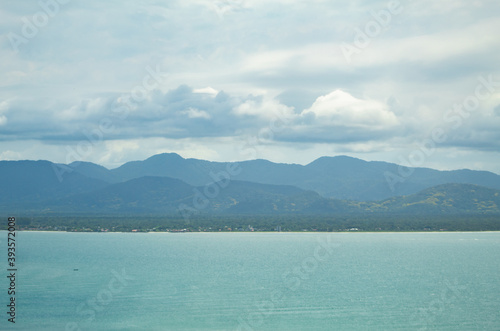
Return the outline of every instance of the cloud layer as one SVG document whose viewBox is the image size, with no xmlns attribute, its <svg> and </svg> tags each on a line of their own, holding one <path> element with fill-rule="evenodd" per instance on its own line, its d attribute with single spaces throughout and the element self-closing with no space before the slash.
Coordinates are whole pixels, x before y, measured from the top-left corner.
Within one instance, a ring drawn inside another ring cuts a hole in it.
<svg viewBox="0 0 500 331">
<path fill-rule="evenodd" d="M 281 162 L 307 163 L 322 155 L 348 154 L 366 159 L 396 162 L 407 158 L 438 129 L 446 132 L 446 139 L 438 143 L 423 165 L 445 169 L 466 167 L 491 170 L 500 173 L 499 143 L 500 139 L 500 70 L 498 66 L 500 18 L 500 2 L 492 0 L 462 1 L 303 1 L 281 0 L 170 1 L 164 4 L 156 1 L 91 1 L 44 0 L 1 3 L 0 9 L 0 159 L 48 159 L 62 163 L 84 142 L 92 142 L 92 151 L 79 154 L 83 159 L 111 166 L 165 151 L 175 151 L 185 156 L 223 160 L 259 157 Z M 477 86 L 492 76 L 487 98 L 481 99 L 473 111 L 459 112 L 455 107 L 475 97 Z M 242 153 L 250 143 L 256 152 Z"/>
</svg>

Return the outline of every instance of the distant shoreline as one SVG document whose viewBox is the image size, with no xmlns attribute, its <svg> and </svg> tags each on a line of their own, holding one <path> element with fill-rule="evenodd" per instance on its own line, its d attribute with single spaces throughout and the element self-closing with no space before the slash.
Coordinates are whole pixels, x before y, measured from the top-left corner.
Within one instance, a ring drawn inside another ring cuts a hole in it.
<svg viewBox="0 0 500 331">
<path fill-rule="evenodd" d="M 316 233 L 320 234 L 339 233 L 337 234 L 346 233 L 372 233 L 376 234 L 389 233 L 421 233 L 423 234 L 430 233 L 500 233 L 500 230 L 493 231 L 491 230 L 487 230 L 481 231 L 477 230 L 463 231 L 465 230 L 455 231 L 450 230 L 442 231 L 370 231 L 299 231 L 283 231 L 279 232 L 275 231 L 191 231 L 181 232 L 159 231 L 152 231 L 148 232 L 144 231 L 106 231 L 65 231 L 43 230 L 16 230 L 16 232 L 24 232 L 57 233 L 77 233 L 100 234 L 118 234 L 123 233 L 146 234 L 212 234 L 216 233 L 221 234 L 252 234 L 256 233 L 261 234 L 309 234 Z M 7 230 L 0 230 L 0 233 L 4 232 L 7 233 Z"/>
</svg>

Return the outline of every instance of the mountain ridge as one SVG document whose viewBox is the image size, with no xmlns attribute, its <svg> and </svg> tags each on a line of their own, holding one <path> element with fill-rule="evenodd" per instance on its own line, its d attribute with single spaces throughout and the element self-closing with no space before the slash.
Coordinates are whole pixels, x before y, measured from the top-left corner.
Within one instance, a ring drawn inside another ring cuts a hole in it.
<svg viewBox="0 0 500 331">
<path fill-rule="evenodd" d="M 491 172 L 470 170 L 461 170 L 441 171 L 429 168 L 409 168 L 412 174 L 406 177 L 401 175 L 401 165 L 380 161 L 368 161 L 346 156 L 327 156 L 321 157 L 306 165 L 295 164 L 277 163 L 262 159 L 236 162 L 217 162 L 194 159 L 185 159 L 174 153 L 155 155 L 143 161 L 134 161 L 134 173 L 127 173 L 127 163 L 116 170 L 122 178 L 127 179 L 135 178 L 146 175 L 175 177 L 182 180 L 191 185 L 204 185 L 211 182 L 210 173 L 220 173 L 230 164 L 237 164 L 242 170 L 240 174 L 236 175 L 231 179 L 277 185 L 293 185 L 303 189 L 315 191 L 326 197 L 340 199 L 349 199 L 367 201 L 415 193 L 421 190 L 435 185 L 455 182 L 480 185 L 500 190 L 500 176 Z M 389 174 L 399 179 L 394 183 L 390 183 Z M 170 160 L 175 159 L 176 168 Z M 155 160 L 155 168 L 150 164 Z"/>
<path fill-rule="evenodd" d="M 306 165 L 276 163 L 266 160 L 255 160 L 236 162 L 217 162 L 195 159 L 186 159 L 175 153 L 156 154 L 144 161 L 132 161 L 112 170 L 89 162 L 74 162 L 68 165 L 53 163 L 49 161 L 0 161 L 0 185 L 11 188 L 0 193 L 0 209 L 6 211 L 11 208 L 36 212 L 47 211 L 57 212 L 150 213 L 177 213 L 181 204 L 191 212 L 216 213 L 267 213 L 271 214 L 290 213 L 328 214 L 333 213 L 406 213 L 410 211 L 421 213 L 497 213 L 500 203 L 496 198 L 500 187 L 500 176 L 490 172 L 469 170 L 442 171 L 426 168 L 411 168 L 412 175 L 405 179 L 398 190 L 391 191 L 385 175 L 389 172 L 398 175 L 399 165 L 378 161 L 366 161 L 346 156 L 321 157 Z M 204 208 L 198 208 L 195 196 L 208 201 Z M 459 200 L 464 207 L 439 198 L 446 195 L 455 202 Z M 453 196 L 454 188 L 459 195 Z M 476 191 L 471 185 L 478 185 Z M 441 191 L 435 192 L 436 186 Z"/>
</svg>

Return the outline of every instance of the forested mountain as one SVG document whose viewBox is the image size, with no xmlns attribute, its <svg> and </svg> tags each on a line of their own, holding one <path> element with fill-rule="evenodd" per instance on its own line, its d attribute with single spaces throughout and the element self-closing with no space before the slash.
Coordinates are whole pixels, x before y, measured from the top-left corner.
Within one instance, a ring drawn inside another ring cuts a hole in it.
<svg viewBox="0 0 500 331">
<path fill-rule="evenodd" d="M 0 161 L 0 185 L 4 188 L 0 193 L 0 210 L 5 213 L 24 211 L 32 213 L 100 214 L 146 214 L 153 215 L 196 214 L 243 214 L 247 215 L 282 214 L 358 214 L 363 213 L 424 214 L 500 213 L 500 176 L 487 172 L 465 170 L 447 171 L 419 168 L 411 169 L 412 175 L 397 183 L 395 190 L 391 190 L 390 173 L 397 176 L 399 170 L 397 165 L 383 162 L 368 162 L 348 157 L 323 157 L 305 166 L 293 164 L 278 164 L 263 160 L 258 160 L 235 163 L 212 162 L 193 159 L 185 159 L 176 154 L 160 154 L 143 161 L 129 162 L 118 168 L 110 170 L 96 164 L 85 162 L 76 162 L 68 165 L 56 164 L 46 161 Z"/>
<path fill-rule="evenodd" d="M 303 189 L 316 191 L 322 196 L 330 198 L 369 201 L 416 193 L 424 189 L 441 184 L 454 183 L 475 184 L 500 190 L 500 176 L 490 172 L 465 170 L 441 171 L 425 168 L 404 168 L 392 163 L 382 162 L 369 162 L 345 156 L 329 157 L 322 157 L 305 166 L 294 164 L 285 164 L 275 163 L 265 160 L 254 160 L 235 163 L 221 162 L 212 162 L 195 159 L 185 159 L 175 153 L 155 155 L 143 161 L 128 162 L 120 167 L 109 171 L 110 181 L 114 181 L 116 177 L 122 180 L 127 180 L 144 176 L 162 176 L 180 179 L 191 185 L 200 186 L 212 182 L 215 175 L 227 171 L 227 167 L 235 167 L 239 170 L 238 174 L 230 176 L 232 180 L 240 180 L 265 184 L 282 185 L 292 185 Z M 95 178 L 104 179 L 100 176 Z"/>
</svg>

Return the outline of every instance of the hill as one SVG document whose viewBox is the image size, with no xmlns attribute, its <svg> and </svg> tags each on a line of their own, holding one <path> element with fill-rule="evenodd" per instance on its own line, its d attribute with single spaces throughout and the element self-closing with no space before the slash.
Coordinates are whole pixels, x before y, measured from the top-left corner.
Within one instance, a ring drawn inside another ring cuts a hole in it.
<svg viewBox="0 0 500 331">
<path fill-rule="evenodd" d="M 240 215 L 372 215 L 377 214 L 418 215 L 488 214 L 500 214 L 500 191 L 469 184 L 446 184 L 424 190 L 416 194 L 369 202 L 324 198 L 317 193 L 291 186 L 262 184 L 240 181 L 231 181 L 224 187 L 222 183 L 214 183 L 208 186 L 196 187 L 172 178 L 147 176 L 121 183 L 113 184 L 95 191 L 73 195 L 69 197 L 46 202 L 44 211 L 49 212 L 74 214 L 133 215 L 180 215 L 184 217 L 195 215 L 219 215 L 223 214 Z"/>
<path fill-rule="evenodd" d="M 276 214 L 300 212 L 307 204 L 322 198 L 315 192 L 307 191 L 291 186 L 270 185 L 238 181 L 231 181 L 225 188 L 223 183 L 214 183 L 208 186 L 198 187 L 192 186 L 177 179 L 165 177 L 157 177 L 147 176 L 120 183 L 112 184 L 104 188 L 88 193 L 77 194 L 67 198 L 58 199 L 47 204 L 49 211 L 61 213 L 118 214 L 143 214 L 152 215 L 185 213 L 194 214 L 226 213 L 241 214 Z"/>
<path fill-rule="evenodd" d="M 393 198 L 381 202 L 380 206 L 394 212 L 437 214 L 457 214 L 480 213 L 498 213 L 500 209 L 500 191 L 475 185 L 465 184 L 445 184 L 427 189 L 413 195 Z"/>
</svg>

